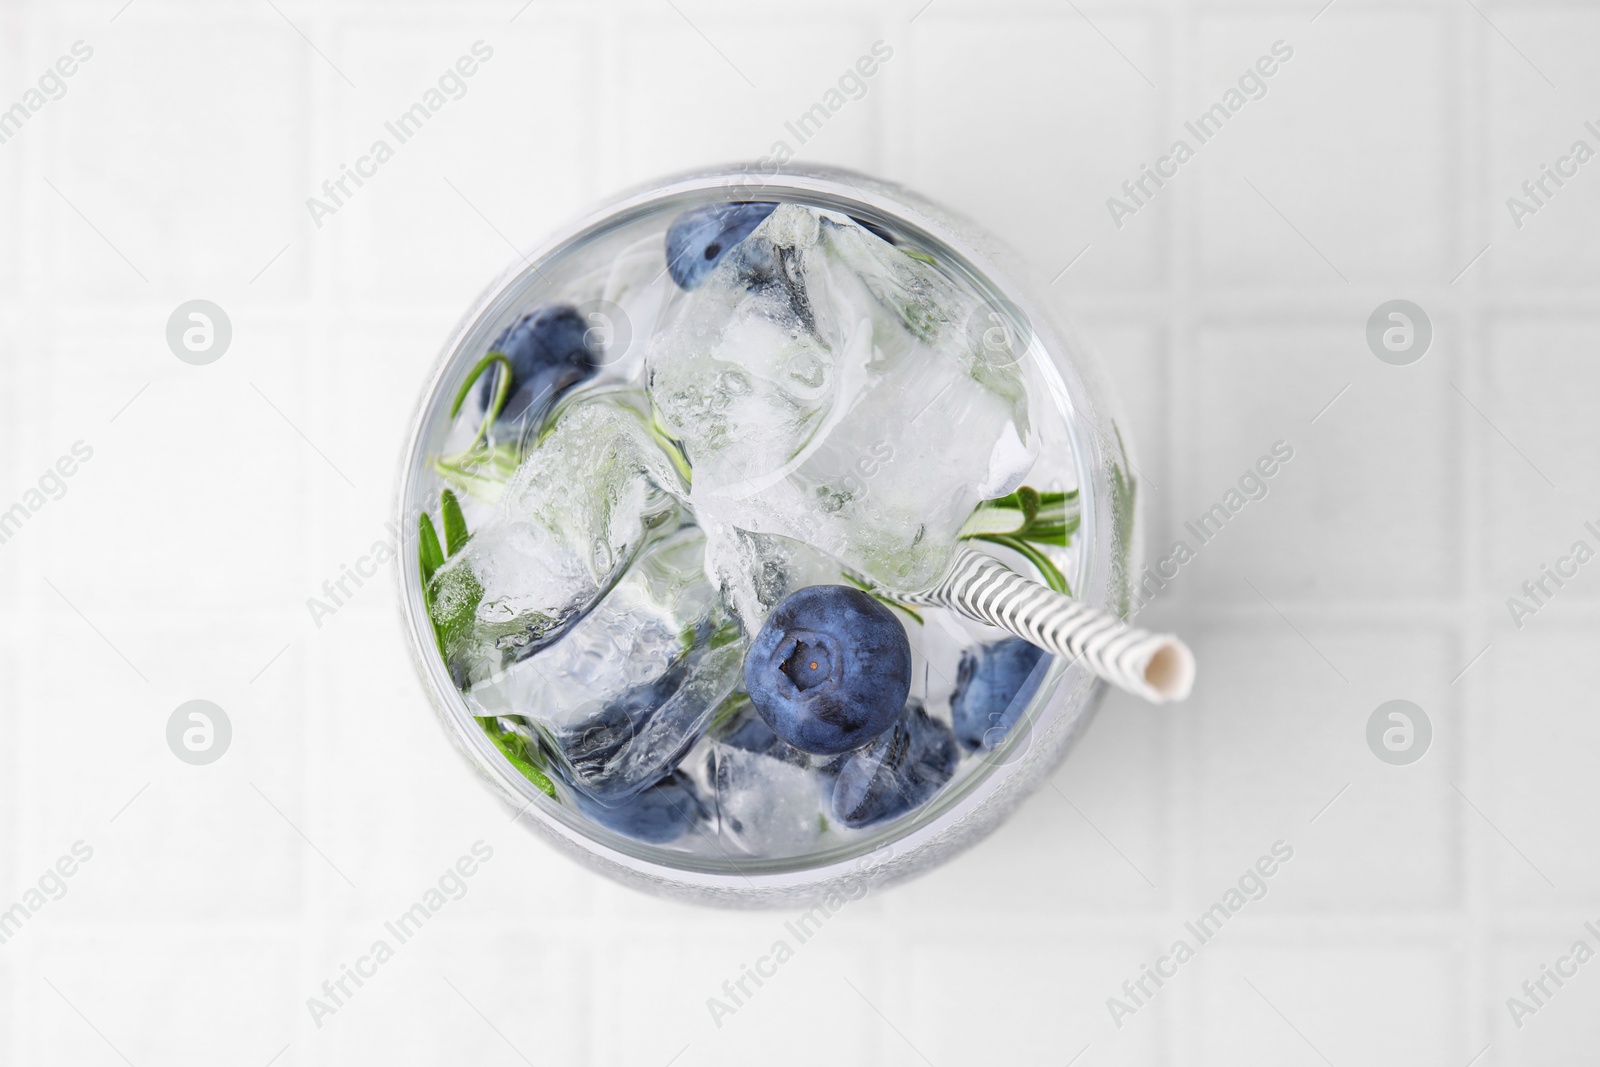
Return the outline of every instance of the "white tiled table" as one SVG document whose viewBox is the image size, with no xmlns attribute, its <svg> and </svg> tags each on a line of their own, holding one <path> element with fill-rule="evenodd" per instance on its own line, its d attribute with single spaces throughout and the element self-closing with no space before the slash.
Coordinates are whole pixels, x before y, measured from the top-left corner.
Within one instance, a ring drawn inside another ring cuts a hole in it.
<svg viewBox="0 0 1600 1067">
<path fill-rule="evenodd" d="M 1518 230 L 1504 202 L 1600 118 L 1600 9 L 1567 3 L 1339 0 L 1216 4 L 960 0 L 743 4 L 722 0 L 451 3 L 8 2 L 0 11 L 0 109 L 81 39 L 94 55 L 0 150 L 0 511 L 81 440 L 94 455 L 0 551 L 0 909 L 82 839 L 94 854 L 0 951 L 0 1062 L 24 1064 L 959 1064 L 1395 1064 L 1451 1067 L 1592 1062 L 1600 1035 L 1600 964 L 1587 965 L 1518 1029 L 1505 1003 L 1598 920 L 1600 563 L 1587 566 L 1518 630 L 1504 602 L 1599 520 L 1600 162 L 1588 164 Z M 1033 262 L 1055 305 L 1101 348 L 1137 437 L 1152 559 L 1280 439 L 1296 454 L 1145 614 L 1191 638 L 1202 672 L 1190 704 L 1158 711 L 1115 697 L 1054 780 L 991 839 L 936 873 L 845 910 L 720 1028 L 705 1003 L 782 935 L 783 914 L 725 914 L 652 900 L 591 877 L 515 826 L 446 749 L 406 662 L 388 574 L 316 627 L 304 601 L 385 535 L 400 437 L 438 343 L 509 256 L 606 194 L 673 169 L 763 154 L 878 39 L 893 57 L 795 156 L 902 180 L 986 225 Z M 467 890 L 319 1028 L 305 1002 L 480 838 L 495 849 Z M 1120 230 L 1104 204 L 1279 39 L 1294 58 Z M 1279 839 L 1295 856 L 1147 1006 L 1115 1027 L 1106 1004 Z M 431 121 L 319 228 L 304 205 L 480 39 L 494 54 Z M 166 717 L 195 696 L 225 707 L 236 735 L 221 763 L 189 768 L 165 748 Z M 1398 296 L 1423 305 L 1437 333 L 1421 363 L 1393 368 L 1366 349 L 1367 315 Z M 1391 768 L 1366 748 L 1367 716 L 1397 696 L 1425 707 L 1436 735 L 1421 763 Z M 226 308 L 235 340 L 219 363 L 188 367 L 166 350 L 167 315 L 196 296 Z"/>
</svg>

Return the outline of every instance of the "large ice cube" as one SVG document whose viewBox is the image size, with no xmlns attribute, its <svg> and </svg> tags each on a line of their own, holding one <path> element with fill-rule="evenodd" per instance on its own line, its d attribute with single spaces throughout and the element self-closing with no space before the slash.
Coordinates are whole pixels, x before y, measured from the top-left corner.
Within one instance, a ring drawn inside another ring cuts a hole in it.
<svg viewBox="0 0 1600 1067">
<path fill-rule="evenodd" d="M 747 703 L 742 719 L 708 739 L 704 769 L 722 836 L 744 852 L 766 856 L 796 855 L 814 846 L 825 825 L 822 806 L 832 782 L 819 766 L 820 760 L 782 742 Z"/>
<path fill-rule="evenodd" d="M 716 706 L 737 686 L 743 665 L 737 626 L 725 613 L 716 589 L 703 576 L 703 532 L 689 525 L 653 545 L 637 557 L 621 580 L 551 644 L 473 686 L 469 695 L 485 715 L 522 715 L 542 738 L 566 778 L 575 788 L 600 801 L 620 802 L 656 782 L 673 769 L 705 729 Z"/>
<path fill-rule="evenodd" d="M 557 414 L 545 438 L 530 449 L 503 494 L 495 513 L 437 573 L 430 588 L 430 611 L 443 637 L 445 657 L 458 684 L 468 688 L 555 640 L 621 577 L 631 563 L 654 541 L 673 532 L 688 519 L 677 497 L 684 491 L 670 461 L 651 435 L 638 395 L 619 390 L 604 390 L 571 399 Z"/>
<path fill-rule="evenodd" d="M 959 530 L 978 502 L 1013 490 L 1037 455 L 1019 351 L 974 342 L 966 326 L 981 310 L 978 300 L 935 269 L 848 220 L 789 203 L 778 208 L 695 289 L 681 295 L 667 314 L 647 356 L 650 393 L 666 431 L 683 443 L 693 468 L 692 503 L 699 520 L 719 543 L 735 529 L 802 540 L 889 588 L 918 591 L 935 583 L 947 567 Z"/>
<path fill-rule="evenodd" d="M 713 744 L 711 754 L 714 803 L 722 836 L 746 853 L 767 857 L 795 856 L 814 846 L 824 827 L 817 771 L 726 744 Z"/>
<path fill-rule="evenodd" d="M 800 542 L 781 536 L 753 533 L 733 527 L 722 536 L 708 540 L 706 555 L 706 573 L 721 585 L 727 602 L 743 624 L 746 635 L 752 637 L 760 630 L 772 608 L 789 593 L 809 585 L 841 583 L 843 573 L 837 561 Z"/>
</svg>

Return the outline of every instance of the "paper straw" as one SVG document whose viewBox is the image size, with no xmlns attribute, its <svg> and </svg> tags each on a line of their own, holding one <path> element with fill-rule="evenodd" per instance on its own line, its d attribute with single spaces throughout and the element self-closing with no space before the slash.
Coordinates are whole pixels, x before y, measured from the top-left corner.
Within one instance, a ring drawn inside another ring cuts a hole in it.
<svg viewBox="0 0 1600 1067">
<path fill-rule="evenodd" d="M 999 627 L 1043 649 L 1084 663 L 1097 677 L 1156 704 L 1183 700 L 1190 694 L 1195 672 L 1194 656 L 1187 646 L 1174 635 L 1151 633 L 1014 572 L 995 559 L 964 546 L 958 549 L 951 569 L 940 584 L 923 594 L 887 594 L 905 604 L 947 607 L 975 620 Z"/>
</svg>

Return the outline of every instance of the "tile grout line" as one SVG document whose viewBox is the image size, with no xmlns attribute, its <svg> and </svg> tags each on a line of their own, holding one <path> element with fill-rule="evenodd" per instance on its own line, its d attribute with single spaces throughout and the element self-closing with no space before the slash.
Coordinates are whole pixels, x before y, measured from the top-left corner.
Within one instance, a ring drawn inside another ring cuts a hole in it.
<svg viewBox="0 0 1600 1067">
<path fill-rule="evenodd" d="M 302 392 L 313 398 L 306 421 L 321 425 L 325 412 L 311 384 L 319 369 L 328 367 L 332 348 L 333 300 L 341 240 L 348 240 L 347 233 L 336 228 L 338 219 L 325 231 L 308 229 L 301 220 L 299 232 L 305 235 L 306 289 L 301 305 L 306 320 L 298 370 Z M 317 159 L 338 159 L 333 131 L 348 120 L 349 100 L 340 94 L 345 89 L 324 65 L 305 58 L 302 68 L 306 118 L 300 145 L 305 186 L 309 191 L 320 186 Z M 317 892 L 318 883 L 328 877 L 324 865 L 301 852 L 300 884 L 304 899 L 299 911 L 302 938 L 326 945 L 337 945 L 342 924 L 333 906 L 334 894 Z M 299 802 L 298 812 L 337 812 L 345 808 L 319 789 L 321 762 L 317 746 L 310 746 L 299 768 L 293 798 L 286 798 L 287 803 Z M 311 474 L 310 458 L 303 449 L 297 459 L 307 489 L 300 506 L 328 514 L 326 503 L 334 489 L 349 491 L 343 483 Z M 306 30 L 338 54 L 348 40 L 344 31 L 358 16 L 345 23 L 339 16 L 320 9 L 306 17 Z M 314 643 L 306 642 L 290 654 L 303 658 L 298 682 L 304 698 L 311 691 L 319 674 Z M 294 545 L 306 573 L 315 557 L 314 523 L 303 521 Z M 321 983 L 316 953 L 304 952 L 298 970 L 301 989 L 316 990 Z M 337 849 L 336 821 L 306 820 L 318 839 Z"/>
<path fill-rule="evenodd" d="M 1194 182 L 1178 185 L 1176 201 L 1164 217 L 1165 289 L 1168 306 L 1164 343 L 1165 381 L 1159 408 L 1164 413 L 1166 482 L 1174 487 L 1190 484 L 1192 455 L 1178 443 L 1192 438 L 1193 411 L 1179 411 L 1178 396 L 1189 395 L 1188 383 L 1198 345 L 1191 276 L 1195 253 L 1194 210 L 1199 194 Z M 1197 876 L 1194 852 L 1178 843 L 1198 840 L 1196 804 L 1191 801 L 1200 794 L 1200 774 L 1187 755 L 1199 750 L 1202 727 L 1195 717 L 1185 716 L 1165 729 L 1168 780 L 1162 822 L 1166 832 L 1169 860 L 1163 904 L 1166 922 L 1179 923 L 1181 902 L 1192 898 Z M 1168 16 L 1157 32 L 1165 54 L 1161 82 L 1165 87 L 1157 113 L 1163 129 L 1178 129 L 1186 89 L 1193 77 L 1192 49 L 1198 37 L 1197 18 L 1186 0 L 1167 0 Z M 1189 1036 L 1196 1032 L 1201 1006 L 1200 992 L 1182 983 L 1175 990 L 1170 1012 L 1161 1013 L 1161 1041 L 1173 1067 L 1190 1067 L 1196 1056 Z M 1162 502 L 1165 520 L 1172 526 L 1183 504 L 1181 494 L 1175 491 Z"/>
<path fill-rule="evenodd" d="M 1483 213 L 1474 207 L 1482 201 L 1488 146 L 1485 27 L 1468 21 L 1470 13 L 1457 8 L 1450 17 L 1456 39 L 1457 80 L 1463 91 L 1454 95 L 1458 157 L 1468 164 L 1459 169 L 1457 234 L 1466 235 L 1457 259 L 1483 244 L 1486 236 Z M 1490 885 L 1487 844 L 1458 806 L 1453 806 L 1455 851 L 1464 897 L 1457 904 L 1468 914 L 1468 958 L 1456 995 L 1466 999 L 1458 1008 L 1465 1047 L 1458 1049 L 1462 1061 L 1495 1036 L 1487 1012 L 1475 1009 L 1488 1005 L 1492 942 L 1488 905 Z M 1475 521 L 1457 521 L 1459 544 L 1457 603 L 1462 607 L 1456 638 L 1461 654 L 1467 655 L 1487 641 L 1486 628 L 1471 607 L 1482 600 L 1483 525 Z M 1492 288 L 1487 281 L 1493 260 L 1468 271 L 1451 303 L 1461 340 L 1461 367 L 1481 396 L 1486 316 L 1482 301 Z M 1478 695 L 1484 682 L 1465 684 L 1454 697 L 1460 728 L 1458 772 L 1469 785 L 1482 781 L 1488 726 Z M 1486 500 L 1480 480 L 1471 473 L 1482 469 L 1482 438 L 1471 433 L 1459 410 L 1446 408 L 1456 442 L 1461 518 L 1485 516 Z"/>
</svg>

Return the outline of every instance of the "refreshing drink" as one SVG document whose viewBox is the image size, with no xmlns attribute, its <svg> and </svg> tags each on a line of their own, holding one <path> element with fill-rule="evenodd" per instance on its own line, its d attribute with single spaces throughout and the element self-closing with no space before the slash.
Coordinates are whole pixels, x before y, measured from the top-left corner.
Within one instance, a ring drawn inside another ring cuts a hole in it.
<svg viewBox="0 0 1600 1067">
<path fill-rule="evenodd" d="M 406 522 L 418 535 L 405 586 L 424 670 L 459 741 L 548 830 L 603 862 L 669 884 L 815 887 L 814 873 L 939 837 L 939 822 L 984 807 L 987 781 L 1056 757 L 1089 705 L 1093 684 L 1056 656 L 942 606 L 914 603 L 948 574 L 959 551 L 976 548 L 1055 590 L 1113 603 L 1125 585 L 1133 493 L 1114 425 L 1087 426 L 1080 405 L 1039 329 L 962 251 L 877 195 L 847 195 L 833 174 L 751 188 L 707 177 L 639 197 L 527 264 L 497 288 L 449 351 L 422 414 L 403 493 Z M 1070 705 L 1042 724 L 1041 712 L 1053 694 Z M 1108 476 L 1085 493 L 1085 471 Z"/>
</svg>

